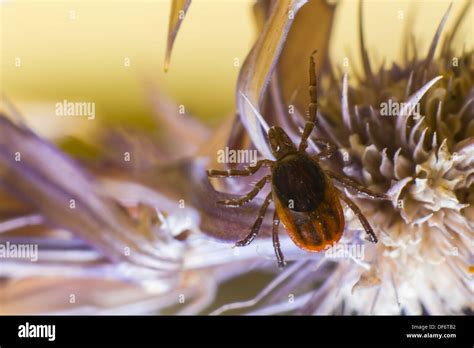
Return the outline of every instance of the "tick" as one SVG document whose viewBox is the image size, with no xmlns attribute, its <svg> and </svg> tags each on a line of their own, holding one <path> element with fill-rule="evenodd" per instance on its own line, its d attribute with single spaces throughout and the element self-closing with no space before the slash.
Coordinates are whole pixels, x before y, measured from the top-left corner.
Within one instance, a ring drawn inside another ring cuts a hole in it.
<svg viewBox="0 0 474 348">
<path fill-rule="evenodd" d="M 343 186 L 374 199 L 389 199 L 385 194 L 373 192 L 350 178 L 323 168 L 319 165 L 320 160 L 330 158 L 338 149 L 332 144 L 322 139 L 312 139 L 315 143 L 326 147 L 316 155 L 311 155 L 306 152 L 309 137 L 315 126 L 318 105 L 317 98 L 317 79 L 315 71 L 314 51 L 309 60 L 309 93 L 310 97 L 309 118 L 305 125 L 298 148 L 281 127 L 275 126 L 270 128 L 267 135 L 275 160 L 264 159 L 257 162 L 255 166 L 243 169 L 215 170 L 208 171 L 208 177 L 233 177 L 253 175 L 263 167 L 270 167 L 271 173 L 258 181 L 250 192 L 237 198 L 217 202 L 232 207 L 239 207 L 253 200 L 266 184 L 271 183 L 271 190 L 267 195 L 259 211 L 257 218 L 248 235 L 243 239 L 237 242 L 235 246 L 247 246 L 254 240 L 259 231 L 268 207 L 273 202 L 275 206 L 272 235 L 274 249 L 279 267 L 283 267 L 285 263 L 278 236 L 278 229 L 281 221 L 293 242 L 300 248 L 309 252 L 318 252 L 339 241 L 344 231 L 345 219 L 341 203 L 342 200 L 359 219 L 371 242 L 377 243 L 377 238 L 370 224 L 359 208 L 345 193 L 334 186 L 332 180 L 339 182 Z"/>
</svg>

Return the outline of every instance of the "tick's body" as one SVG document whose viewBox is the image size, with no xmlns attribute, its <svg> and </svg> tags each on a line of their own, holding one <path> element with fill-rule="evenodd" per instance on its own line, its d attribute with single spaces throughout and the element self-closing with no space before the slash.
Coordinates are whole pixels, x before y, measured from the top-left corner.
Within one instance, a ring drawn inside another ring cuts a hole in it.
<svg viewBox="0 0 474 348">
<path fill-rule="evenodd" d="M 312 159 L 305 153 L 300 153 L 296 153 L 287 155 L 276 163 L 272 170 L 272 183 L 274 191 L 274 198 L 277 197 L 283 201 L 293 203 L 288 206 L 295 212 L 308 212 L 316 210 L 324 200 L 326 188 L 325 177 L 324 173 L 316 161 Z"/>
<path fill-rule="evenodd" d="M 287 155 L 272 168 L 272 196 L 279 218 L 295 244 L 302 249 L 309 251 L 319 251 L 340 239 L 344 228 L 344 217 L 340 202 L 330 180 L 325 174 L 317 162 L 305 153 L 296 153 Z"/>
<path fill-rule="evenodd" d="M 316 156 L 310 156 L 306 151 L 308 139 L 314 127 L 317 111 L 317 94 L 316 79 L 313 56 L 310 56 L 310 84 L 309 89 L 311 100 L 309 107 L 309 121 L 306 123 L 298 149 L 283 129 L 276 126 L 269 129 L 268 136 L 275 161 L 266 159 L 258 161 L 255 167 L 251 167 L 241 170 L 230 170 L 226 171 L 212 170 L 208 173 L 210 177 L 248 176 L 255 173 L 264 166 L 271 167 L 271 175 L 267 175 L 255 184 L 255 188 L 242 197 L 218 202 L 226 205 L 238 207 L 252 200 L 265 185 L 271 182 L 272 190 L 266 197 L 255 222 L 249 234 L 242 240 L 236 243 L 237 247 L 250 244 L 258 233 L 268 206 L 273 201 L 276 207 L 273 219 L 273 243 L 279 266 L 284 266 L 283 254 L 280 249 L 278 234 L 279 223 L 282 222 L 293 242 L 303 250 L 314 252 L 320 251 L 339 240 L 344 230 L 345 220 L 340 200 L 342 200 L 351 208 L 358 217 L 372 242 L 376 243 L 377 239 L 369 223 L 355 203 L 341 191 L 334 186 L 331 179 L 336 180 L 345 187 L 354 189 L 372 198 L 379 199 L 386 199 L 386 195 L 373 192 L 347 177 L 321 168 L 319 164 L 320 159 L 328 158 L 336 152 L 336 148 L 329 142 L 319 139 L 312 139 L 315 143 L 324 145 L 327 149 L 320 151 Z"/>
</svg>

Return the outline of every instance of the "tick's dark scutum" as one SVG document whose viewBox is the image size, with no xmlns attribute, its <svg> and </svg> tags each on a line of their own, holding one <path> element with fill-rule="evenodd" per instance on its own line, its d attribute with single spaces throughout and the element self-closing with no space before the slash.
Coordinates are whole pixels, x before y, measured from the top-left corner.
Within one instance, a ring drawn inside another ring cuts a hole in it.
<svg viewBox="0 0 474 348">
<path fill-rule="evenodd" d="M 295 153 L 286 156 L 277 162 L 272 174 L 272 182 L 278 196 L 283 204 L 287 205 L 291 210 L 299 212 L 307 212 L 315 210 L 324 199 L 325 189 L 325 177 L 323 171 L 315 161 L 305 154 L 299 153 Z M 293 207 L 290 203 L 293 202 Z"/>
</svg>

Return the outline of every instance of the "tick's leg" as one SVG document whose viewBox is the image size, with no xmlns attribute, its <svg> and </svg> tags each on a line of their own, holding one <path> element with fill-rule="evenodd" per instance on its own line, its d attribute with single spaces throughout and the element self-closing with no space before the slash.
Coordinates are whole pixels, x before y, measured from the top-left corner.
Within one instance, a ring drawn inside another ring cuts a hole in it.
<svg viewBox="0 0 474 348">
<path fill-rule="evenodd" d="M 327 170 L 326 172 L 328 176 L 341 183 L 345 187 L 356 190 L 357 192 L 365 195 L 374 199 L 383 199 L 388 200 L 390 199 L 386 194 L 382 193 L 378 193 L 366 188 L 352 179 L 343 175 Z"/>
<path fill-rule="evenodd" d="M 310 56 L 309 71 L 309 78 L 310 82 L 309 87 L 310 100 L 309 107 L 309 119 L 306 123 L 304 128 L 299 147 L 299 151 L 305 151 L 307 147 L 307 141 L 309 136 L 314 128 L 317 114 L 318 101 L 317 100 L 317 81 L 315 69 L 315 64 L 313 56 L 316 52 L 315 50 Z"/>
<path fill-rule="evenodd" d="M 280 220 L 278 216 L 277 211 L 275 210 L 273 218 L 273 228 L 272 233 L 273 245 L 278 263 L 279 268 L 284 268 L 285 264 L 284 256 L 281 250 L 280 245 L 278 233 L 278 229 L 280 224 Z"/>
<path fill-rule="evenodd" d="M 265 185 L 266 183 L 270 182 L 271 178 L 271 175 L 267 175 L 257 182 L 252 190 L 246 194 L 242 196 L 237 198 L 220 201 L 216 202 L 219 204 L 223 204 L 227 206 L 238 207 L 239 207 L 252 200 Z"/>
<path fill-rule="evenodd" d="M 243 239 L 237 242 L 236 243 L 235 245 L 240 247 L 241 246 L 246 246 L 250 244 L 254 239 L 257 235 L 260 229 L 264 216 L 269 205 L 272 200 L 272 193 L 270 192 L 266 197 L 263 204 L 260 209 L 259 212 L 258 216 L 249 234 Z"/>
<path fill-rule="evenodd" d="M 239 170 L 235 169 L 223 170 L 210 170 L 207 172 L 209 177 L 222 177 L 245 176 L 249 176 L 255 173 L 263 166 L 271 166 L 273 162 L 273 161 L 265 159 L 263 160 L 259 160 L 254 167 L 246 167 L 245 169 Z"/>
<path fill-rule="evenodd" d="M 321 159 L 328 158 L 330 157 L 336 153 L 338 149 L 336 145 L 328 141 L 321 139 L 314 139 L 315 144 L 320 144 L 326 147 L 326 148 L 322 150 L 317 154 L 313 157 L 318 161 Z"/>
<path fill-rule="evenodd" d="M 374 243 L 377 243 L 377 238 L 371 226 L 357 205 L 348 197 L 342 192 L 339 191 L 339 195 L 341 199 L 345 202 L 354 213 L 357 216 L 369 237 L 370 241 Z"/>
</svg>

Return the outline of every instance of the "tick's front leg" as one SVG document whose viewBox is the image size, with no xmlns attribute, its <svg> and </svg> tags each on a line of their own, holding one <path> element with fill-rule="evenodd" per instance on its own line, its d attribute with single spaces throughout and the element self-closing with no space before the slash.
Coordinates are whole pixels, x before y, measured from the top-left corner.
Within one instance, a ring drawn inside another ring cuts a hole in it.
<svg viewBox="0 0 474 348">
<path fill-rule="evenodd" d="M 262 160 L 259 160 L 254 167 L 247 167 L 244 169 L 240 170 L 236 169 L 222 170 L 210 170 L 207 172 L 209 177 L 224 177 L 245 176 L 249 176 L 254 174 L 255 173 L 263 166 L 271 167 L 273 163 L 273 161 L 266 159 Z"/>
<path fill-rule="evenodd" d="M 335 154 L 338 150 L 337 146 L 334 144 L 328 141 L 321 139 L 313 139 L 314 144 L 320 144 L 326 147 L 322 150 L 313 157 L 317 160 L 328 158 Z"/>
</svg>

